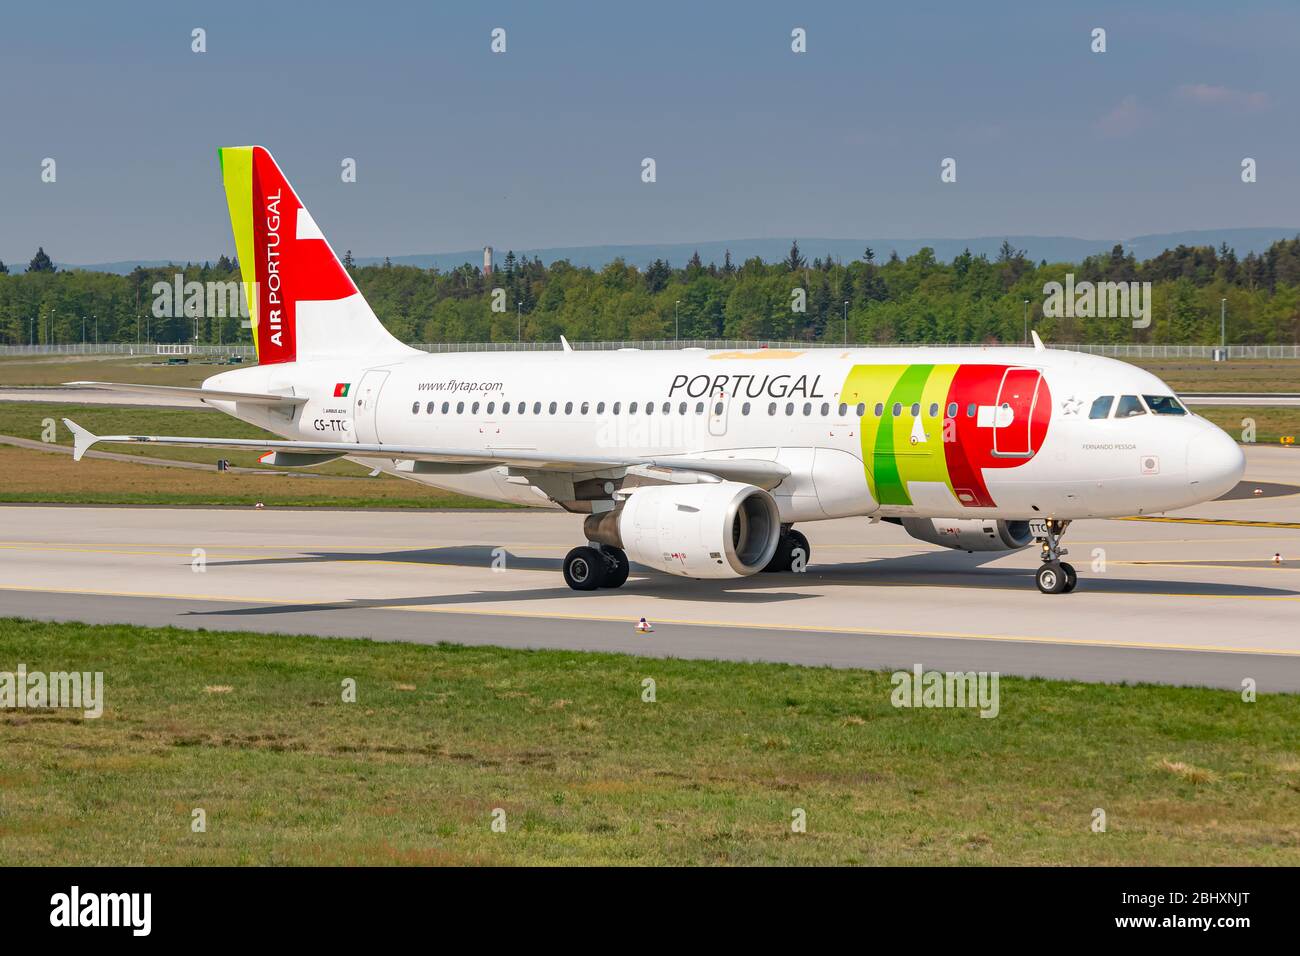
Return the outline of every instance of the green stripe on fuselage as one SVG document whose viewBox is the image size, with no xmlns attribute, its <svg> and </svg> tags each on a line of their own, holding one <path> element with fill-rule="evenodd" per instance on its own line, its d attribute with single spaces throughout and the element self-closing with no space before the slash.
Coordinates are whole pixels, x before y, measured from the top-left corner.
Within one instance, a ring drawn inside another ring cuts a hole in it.
<svg viewBox="0 0 1300 956">
<path fill-rule="evenodd" d="M 912 505 L 905 483 L 911 469 L 908 459 L 919 454 L 911 443 L 911 428 L 914 420 L 910 414 L 910 405 L 921 402 L 924 388 L 934 366 L 930 365 L 906 366 L 889 395 L 873 449 L 873 462 L 878 493 L 877 500 L 882 505 Z M 901 414 L 896 416 L 893 412 L 894 404 L 901 405 Z"/>
<path fill-rule="evenodd" d="M 851 406 L 861 403 L 866 406 L 865 413 L 860 420 L 860 447 L 870 493 L 878 502 L 877 482 L 873 463 L 877 434 L 885 418 L 877 418 L 874 413 L 874 404 L 884 401 L 908 367 L 904 365 L 859 365 L 853 367 L 845 381 L 840 399 Z"/>
</svg>

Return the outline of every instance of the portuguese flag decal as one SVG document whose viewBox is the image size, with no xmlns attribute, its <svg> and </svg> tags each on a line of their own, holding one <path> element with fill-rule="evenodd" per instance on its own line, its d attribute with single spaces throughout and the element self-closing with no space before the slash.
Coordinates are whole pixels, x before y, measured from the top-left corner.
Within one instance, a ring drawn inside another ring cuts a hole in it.
<svg viewBox="0 0 1300 956">
<path fill-rule="evenodd" d="M 350 383 L 337 383 L 334 388 L 333 397 L 347 397 L 349 393 Z"/>
</svg>

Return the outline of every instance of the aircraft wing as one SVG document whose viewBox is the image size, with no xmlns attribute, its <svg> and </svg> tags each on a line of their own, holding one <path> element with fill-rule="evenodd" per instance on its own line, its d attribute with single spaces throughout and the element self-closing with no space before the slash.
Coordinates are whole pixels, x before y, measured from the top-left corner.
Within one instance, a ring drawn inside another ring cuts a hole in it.
<svg viewBox="0 0 1300 956">
<path fill-rule="evenodd" d="M 69 387 L 80 387 L 167 399 L 183 399 L 189 401 L 220 401 L 267 405 L 300 405 L 307 401 L 306 397 L 268 393 L 257 393 L 186 387 L 132 384 L 88 381 L 62 383 Z"/>
<path fill-rule="evenodd" d="M 761 459 L 626 456 L 615 453 L 597 456 L 556 455 L 534 450 L 504 449 L 461 449 L 389 444 L 383 444 L 135 435 L 98 436 L 68 419 L 62 419 L 74 437 L 74 460 L 80 460 L 90 447 L 100 442 L 127 443 L 269 451 L 291 456 L 342 456 L 414 461 L 447 466 L 448 471 L 460 472 L 500 466 L 508 466 L 524 470 L 578 473 L 643 466 L 665 470 L 713 475 L 721 479 L 740 481 L 770 490 L 790 475 L 790 469 L 777 462 Z"/>
</svg>

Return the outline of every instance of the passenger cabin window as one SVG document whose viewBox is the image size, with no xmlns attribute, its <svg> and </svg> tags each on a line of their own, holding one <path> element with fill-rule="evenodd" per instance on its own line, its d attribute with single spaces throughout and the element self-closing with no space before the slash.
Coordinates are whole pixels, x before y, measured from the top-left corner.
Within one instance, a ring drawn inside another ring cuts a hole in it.
<svg viewBox="0 0 1300 956">
<path fill-rule="evenodd" d="M 714 408 L 714 416 L 720 416 L 723 412 L 724 406 L 722 402 L 716 402 Z"/>
<path fill-rule="evenodd" d="M 1124 395 L 1119 398 L 1115 413 L 1115 418 L 1125 418 L 1138 416 L 1146 414 L 1146 410 L 1137 395 Z"/>
<path fill-rule="evenodd" d="M 936 403 L 932 403 L 929 408 L 928 417 L 933 418 L 938 416 L 939 409 L 939 405 Z"/>
<path fill-rule="evenodd" d="M 919 403 L 913 403 L 910 408 L 911 416 L 914 418 L 919 417 L 920 413 L 920 407 Z"/>
<path fill-rule="evenodd" d="M 418 401 L 413 404 L 412 411 L 413 414 L 418 414 L 420 405 Z"/>
<path fill-rule="evenodd" d="M 447 414 L 449 410 L 450 406 L 449 402 L 444 401 L 441 407 L 441 411 L 443 414 Z"/>
<path fill-rule="evenodd" d="M 859 403 L 856 407 L 856 413 L 859 418 L 865 415 L 866 409 L 865 403 Z M 877 405 L 877 415 L 879 417 L 881 406 Z"/>
<path fill-rule="evenodd" d="M 552 415 L 556 413 L 558 407 L 556 402 L 550 402 L 548 409 L 548 413 Z"/>
<path fill-rule="evenodd" d="M 775 415 L 777 412 L 777 403 L 771 402 L 768 407 L 768 415 Z"/>
<path fill-rule="evenodd" d="M 1186 410 L 1173 396 L 1161 396 L 1143 395 L 1144 400 L 1151 412 L 1157 415 L 1186 415 Z"/>
<path fill-rule="evenodd" d="M 488 402 L 486 409 L 487 414 L 489 415 L 493 414 L 495 406 L 495 402 Z"/>
<path fill-rule="evenodd" d="M 695 410 L 696 414 L 703 414 L 704 410 L 704 403 L 701 401 L 697 402 Z"/>
<path fill-rule="evenodd" d="M 1104 419 L 1108 418 L 1114 401 L 1114 396 L 1110 395 L 1099 396 L 1093 403 L 1089 415 L 1089 419 Z"/>
<path fill-rule="evenodd" d="M 751 402 L 745 402 L 742 406 L 742 415 L 747 417 L 750 413 L 751 409 Z"/>
<path fill-rule="evenodd" d="M 458 402 L 456 408 L 456 413 L 461 414 L 464 412 L 465 404 L 464 402 Z"/>
<path fill-rule="evenodd" d="M 884 407 L 882 403 L 877 403 L 874 408 L 874 415 L 878 418 L 882 417 L 884 411 Z"/>
<path fill-rule="evenodd" d="M 541 401 L 536 401 L 538 402 L 534 402 L 533 410 L 533 414 L 541 414 L 542 406 Z"/>
<path fill-rule="evenodd" d="M 892 410 L 892 415 L 895 417 L 900 417 L 902 412 L 902 407 L 901 403 L 894 403 Z"/>
<path fill-rule="evenodd" d="M 638 407 L 638 403 L 636 402 L 629 403 L 628 412 L 630 414 L 636 414 Z"/>
<path fill-rule="evenodd" d="M 472 404 L 471 413 L 476 415 L 479 411 L 480 403 L 476 401 Z"/>
<path fill-rule="evenodd" d="M 977 404 L 972 402 L 968 404 L 966 412 L 966 417 L 970 418 L 974 418 L 976 416 Z"/>
</svg>

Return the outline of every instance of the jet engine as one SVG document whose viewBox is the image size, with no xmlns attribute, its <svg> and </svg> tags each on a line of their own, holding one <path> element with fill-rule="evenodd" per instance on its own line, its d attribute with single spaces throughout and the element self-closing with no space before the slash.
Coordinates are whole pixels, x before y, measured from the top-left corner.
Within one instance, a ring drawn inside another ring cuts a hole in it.
<svg viewBox="0 0 1300 956">
<path fill-rule="evenodd" d="M 636 488 L 618 510 L 588 516 L 583 526 L 588 540 L 623 549 L 630 560 L 663 572 L 691 578 L 737 578 L 757 573 L 772 559 L 781 532 L 779 512 L 773 496 L 761 488 L 737 482 L 723 481 Z"/>
<path fill-rule="evenodd" d="M 1005 551 L 1018 550 L 1030 545 L 1034 539 L 1028 522 L 986 519 L 953 519 L 903 518 L 897 520 L 912 537 L 949 548 L 971 552 L 978 551 Z"/>
</svg>

